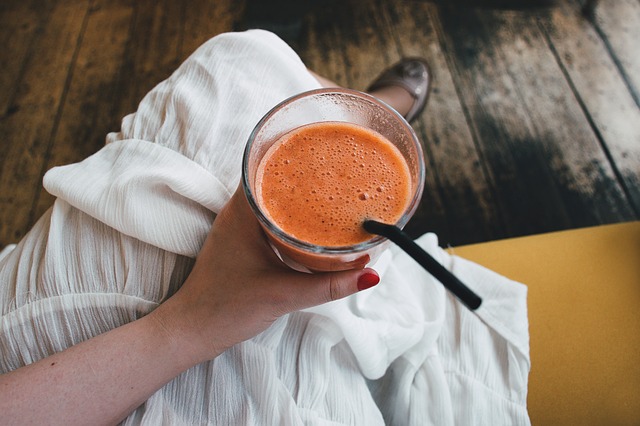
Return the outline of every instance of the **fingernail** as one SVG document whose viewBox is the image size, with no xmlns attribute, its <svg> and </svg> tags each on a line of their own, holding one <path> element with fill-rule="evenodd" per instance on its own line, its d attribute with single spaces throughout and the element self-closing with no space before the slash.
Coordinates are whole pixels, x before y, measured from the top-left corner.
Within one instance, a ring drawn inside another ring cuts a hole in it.
<svg viewBox="0 0 640 426">
<path fill-rule="evenodd" d="M 372 287 L 379 283 L 380 277 L 375 273 L 367 272 L 359 276 L 357 283 L 357 287 L 359 291 L 361 291 Z"/>
</svg>

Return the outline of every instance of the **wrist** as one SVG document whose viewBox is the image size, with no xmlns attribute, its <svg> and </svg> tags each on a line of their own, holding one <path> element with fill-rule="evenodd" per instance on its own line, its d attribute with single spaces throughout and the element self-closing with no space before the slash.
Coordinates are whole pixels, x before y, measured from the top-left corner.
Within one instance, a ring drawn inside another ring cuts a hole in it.
<svg viewBox="0 0 640 426">
<path fill-rule="evenodd" d="M 167 349 L 184 370 L 200 363 L 214 358 L 224 351 L 216 349 L 210 340 L 201 334 L 202 325 L 195 316 L 189 302 L 181 300 L 180 295 L 175 295 L 148 315 L 148 319 L 153 322 L 153 326 L 158 334 L 162 336 Z"/>
</svg>

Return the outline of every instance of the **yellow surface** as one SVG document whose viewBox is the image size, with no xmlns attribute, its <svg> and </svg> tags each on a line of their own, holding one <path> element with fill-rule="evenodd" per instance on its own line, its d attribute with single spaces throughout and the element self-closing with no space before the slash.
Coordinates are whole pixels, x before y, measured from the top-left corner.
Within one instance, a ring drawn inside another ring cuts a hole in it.
<svg viewBox="0 0 640 426">
<path fill-rule="evenodd" d="M 466 246 L 453 249 L 453 253 L 478 263 L 528 286 L 530 349 L 532 366 L 529 378 L 528 408 L 533 425 L 640 425 L 640 222 L 630 222 Z"/>
</svg>

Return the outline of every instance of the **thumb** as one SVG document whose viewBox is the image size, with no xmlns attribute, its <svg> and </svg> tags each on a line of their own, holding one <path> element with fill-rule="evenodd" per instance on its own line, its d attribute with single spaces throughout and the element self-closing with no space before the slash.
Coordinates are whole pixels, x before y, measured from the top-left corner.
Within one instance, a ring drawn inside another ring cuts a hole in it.
<svg viewBox="0 0 640 426">
<path fill-rule="evenodd" d="M 378 273 L 374 270 L 370 268 L 366 268 L 359 270 L 351 270 L 347 271 L 307 274 L 302 278 L 303 284 L 298 281 L 297 289 L 300 293 L 301 309 L 321 304 L 340 299 L 372 287 L 378 284 L 380 280 Z"/>
</svg>

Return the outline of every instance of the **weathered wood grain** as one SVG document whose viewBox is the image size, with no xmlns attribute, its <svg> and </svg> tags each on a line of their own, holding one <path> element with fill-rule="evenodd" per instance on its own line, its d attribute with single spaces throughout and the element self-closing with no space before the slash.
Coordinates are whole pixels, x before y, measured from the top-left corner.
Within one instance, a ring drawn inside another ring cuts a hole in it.
<svg viewBox="0 0 640 426">
<path fill-rule="evenodd" d="M 486 208 L 478 209 L 478 205 L 487 205 L 486 200 L 478 201 L 478 196 L 485 198 L 490 194 L 486 189 L 474 191 L 487 182 L 478 178 L 482 173 L 472 140 L 455 94 L 455 89 L 445 60 L 439 49 L 438 37 L 425 19 L 430 19 L 425 8 L 433 7 L 427 3 L 415 4 L 418 9 L 422 8 L 422 14 L 418 18 L 420 25 L 413 23 L 417 12 L 397 2 L 375 1 L 353 7 L 346 5 L 336 5 L 327 16 L 319 12 L 313 17 L 305 40 L 297 45 L 302 57 L 311 68 L 326 67 L 328 51 L 340 57 L 339 61 L 328 60 L 328 63 L 340 68 L 329 69 L 325 74 L 340 75 L 338 79 L 357 89 L 364 90 L 382 70 L 404 56 L 424 56 L 432 63 L 435 80 L 432 98 L 422 116 L 414 125 L 425 145 L 425 150 L 429 164 L 423 203 L 408 226 L 407 231 L 416 236 L 428 231 L 437 232 L 445 243 L 461 243 L 495 236 L 497 223 L 494 219 L 478 221 L 478 212 L 483 216 L 490 210 Z M 314 34 L 319 34 L 319 25 L 324 34 L 333 35 L 325 38 L 326 44 L 322 46 L 315 44 Z M 457 197 L 452 210 L 444 210 L 443 197 L 449 202 Z M 442 120 L 442 114 L 449 114 L 457 108 L 459 114 L 451 119 Z M 343 40 L 340 47 L 336 47 L 335 38 Z M 439 83 L 439 75 L 444 79 Z"/>
<path fill-rule="evenodd" d="M 483 163 L 468 125 L 464 109 L 457 91 L 457 75 L 453 74 L 441 42 L 442 36 L 434 23 L 437 18 L 437 8 L 429 2 L 415 2 L 392 3 L 390 16 L 394 23 L 395 34 L 403 56 L 416 56 L 425 58 L 430 64 L 432 79 L 431 92 L 427 107 L 415 127 L 424 143 L 428 171 L 434 176 L 426 182 L 428 189 L 421 205 L 407 230 L 416 236 L 428 231 L 437 233 L 443 244 L 458 245 L 473 241 L 501 238 L 506 235 L 500 214 L 492 194 L 492 185 L 483 167 Z"/>
<path fill-rule="evenodd" d="M 547 45 L 546 39 L 535 24 L 536 17 L 526 12 L 504 10 L 454 9 L 442 6 L 440 16 L 448 47 L 460 77 L 458 83 L 472 127 L 495 186 L 495 193 L 510 235 L 523 235 L 632 219 L 634 215 L 622 189 L 588 121 Z"/>
<path fill-rule="evenodd" d="M 584 110 L 603 146 L 605 152 L 610 158 L 611 163 L 636 214 L 640 211 L 640 110 L 629 89 L 628 83 L 618 67 L 616 59 L 612 57 L 607 44 L 600 36 L 599 31 L 570 3 L 563 3 L 561 7 L 554 9 L 550 14 L 539 21 L 549 40 L 549 44 L 573 89 L 576 97 Z M 637 46 L 637 42 L 640 38 L 640 14 L 637 26 L 620 28 L 620 32 L 635 39 L 635 45 L 631 47 L 629 39 L 622 51 L 625 55 L 635 50 L 636 58 L 640 58 L 640 50 Z M 625 13 L 628 8 L 627 2 L 603 2 L 599 3 L 601 8 L 604 3 L 610 13 L 619 15 Z M 626 69 L 633 69 L 633 75 L 640 75 L 640 61 L 635 65 L 639 68 L 634 70 L 632 60 L 627 60 Z M 618 31 L 613 31 L 619 39 Z M 579 33 L 582 37 L 574 37 Z"/>
<path fill-rule="evenodd" d="M 0 132 L 7 142 L 2 147 L 3 160 L 0 176 L 0 245 L 16 242 L 32 226 L 30 215 L 38 193 L 52 138 L 55 133 L 60 112 L 69 84 L 69 70 L 74 63 L 89 7 L 89 2 L 79 0 L 60 2 L 55 4 L 32 40 L 25 46 L 27 53 L 22 71 L 15 81 L 15 93 L 12 104 L 13 113 L 0 120 Z"/>
<path fill-rule="evenodd" d="M 128 78 L 122 67 L 124 54 L 129 38 L 129 31 L 134 10 L 131 0 L 96 0 L 88 12 L 82 37 L 82 42 L 77 51 L 76 59 L 68 73 L 70 79 L 57 122 L 55 134 L 53 134 L 48 157 L 44 166 L 44 171 L 56 166 L 78 162 L 99 150 L 104 144 L 105 137 L 108 132 L 117 130 L 119 121 L 113 114 L 114 104 L 119 97 L 120 80 Z M 30 222 L 34 222 L 53 203 L 54 198 L 42 189 L 37 195 L 36 204 L 30 215 Z"/>
<path fill-rule="evenodd" d="M 121 118 L 130 113 L 135 112 L 140 101 L 153 87 L 171 75 L 180 63 L 182 58 L 180 48 L 184 25 L 184 14 L 182 10 L 182 3 L 169 0 L 158 1 L 150 0 L 131 1 L 134 7 L 133 19 L 128 37 L 129 38 L 122 65 L 122 69 L 126 76 L 123 80 L 119 90 L 117 104 L 114 112 L 115 116 Z"/>
<path fill-rule="evenodd" d="M 599 0 L 596 4 L 592 14 L 596 29 L 611 51 L 611 55 L 620 67 L 620 69 L 628 83 L 629 89 L 638 105 L 640 105 L 640 46 L 639 42 L 640 32 L 640 3 L 636 0 Z"/>
<path fill-rule="evenodd" d="M 433 157 L 431 153 L 431 140 L 425 130 L 434 112 L 438 107 L 437 101 L 432 96 L 424 110 L 412 125 L 422 145 L 426 164 L 425 175 L 425 186 L 421 201 L 414 215 L 405 228 L 406 232 L 413 237 L 417 237 L 427 232 L 436 232 L 444 244 L 451 243 L 451 235 L 443 197 L 439 187 L 437 170 L 433 165 Z M 378 12 L 384 20 L 386 27 L 390 29 L 384 35 L 385 39 L 395 45 L 396 54 L 387 66 L 406 56 L 414 56 L 426 59 L 430 63 L 431 91 L 438 91 L 435 75 L 446 73 L 446 69 L 438 68 L 439 64 L 426 54 L 425 49 L 429 45 L 428 41 L 424 44 L 420 43 L 417 50 L 408 55 L 408 51 L 417 46 L 405 38 L 406 34 L 411 33 L 424 40 L 433 40 L 433 34 L 427 22 L 425 22 L 425 26 L 418 29 L 409 27 L 414 20 L 405 20 L 400 17 L 404 10 L 397 10 L 402 7 L 402 3 L 386 1 L 377 6 Z M 372 74 L 370 81 L 377 76 Z M 416 30 L 415 34 L 412 30 Z"/>
<path fill-rule="evenodd" d="M 407 229 L 415 236 L 434 230 L 443 243 L 452 245 L 638 218 L 639 190 L 638 53 L 639 3 L 635 0 L 599 0 L 591 20 L 578 17 L 579 0 L 556 1 L 556 7 L 538 9 L 533 1 L 525 8 L 474 8 L 477 2 L 448 2 L 373 0 L 365 2 L 327 0 L 316 4 L 302 20 L 300 36 L 290 42 L 310 68 L 344 86 L 363 90 L 382 70 L 403 56 L 424 56 L 431 64 L 434 81 L 428 107 L 413 125 L 425 148 L 428 170 L 424 201 Z M 0 247 L 21 238 L 53 200 L 41 189 L 42 174 L 52 166 L 77 161 L 100 148 L 108 131 L 117 131 L 122 117 L 134 111 L 145 93 L 170 75 L 195 48 L 216 34 L 241 27 L 245 2 L 196 0 L 189 2 L 137 0 L 7 0 L 0 5 L 0 41 L 5 48 L 0 52 L 0 132 L 4 139 L 0 145 Z"/>
<path fill-rule="evenodd" d="M 340 48 L 342 42 L 340 38 L 341 34 L 336 27 L 331 13 L 325 10 L 320 10 L 307 16 L 303 24 L 303 28 L 296 46 L 296 50 L 307 67 L 323 77 L 333 81 L 341 86 L 348 87 L 352 86 L 349 80 L 348 73 L 344 55 Z"/>
<path fill-rule="evenodd" d="M 3 118 L 15 111 L 11 106 L 17 86 L 16 82 L 20 77 L 32 43 L 38 31 L 44 23 L 51 12 L 53 1 L 40 1 L 32 0 L 17 2 L 3 2 L 0 6 L 0 25 L 2 29 L 0 33 L 0 43 L 3 47 L 0 51 L 0 75 L 0 117 Z"/>
<path fill-rule="evenodd" d="M 4 29 L 0 33 L 0 43 L 4 48 L 0 50 L 0 100 L 0 124 L 8 121 L 9 117 L 18 111 L 19 107 L 16 103 L 17 90 L 20 86 L 18 83 L 25 68 L 34 39 L 45 24 L 51 12 L 53 5 L 51 1 L 45 2 L 26 1 L 17 3 L 6 3 L 0 4 L 0 28 Z M 9 149 L 10 141 L 5 139 L 0 154 L 0 173 L 4 168 L 6 162 L 11 161 Z"/>
<path fill-rule="evenodd" d="M 216 35 L 226 32 L 233 31 L 236 25 L 242 18 L 243 6 L 243 2 L 228 0 L 221 1 L 199 0 L 194 0 L 187 2 L 182 2 L 184 21 L 182 40 L 180 48 L 179 55 L 181 62 L 185 59 L 202 44 Z"/>
<path fill-rule="evenodd" d="M 334 16 L 339 15 L 339 19 L 333 18 L 337 40 L 342 40 L 336 50 L 340 51 L 344 59 L 349 87 L 359 90 L 365 91 L 374 79 L 384 70 L 399 59 L 401 55 L 393 37 L 393 30 L 385 18 L 386 14 L 385 5 L 389 2 L 384 0 L 374 0 L 355 6 L 350 3 L 339 3 L 329 10 Z"/>
<path fill-rule="evenodd" d="M 532 120 L 545 160 L 549 161 L 551 175 L 572 221 L 573 228 L 633 219 L 635 216 L 611 163 L 580 104 L 571 93 L 572 83 L 561 75 L 558 63 L 548 49 L 548 45 L 535 25 L 525 25 L 519 32 L 523 40 L 530 39 L 537 55 L 528 48 L 523 49 L 515 48 L 508 51 L 515 58 L 509 69 L 519 87 L 526 87 L 521 96 Z M 520 25 L 517 21 L 512 23 L 517 30 Z M 580 33 L 576 37 L 584 38 L 586 34 Z M 533 21 L 527 17 L 527 23 Z"/>
</svg>

